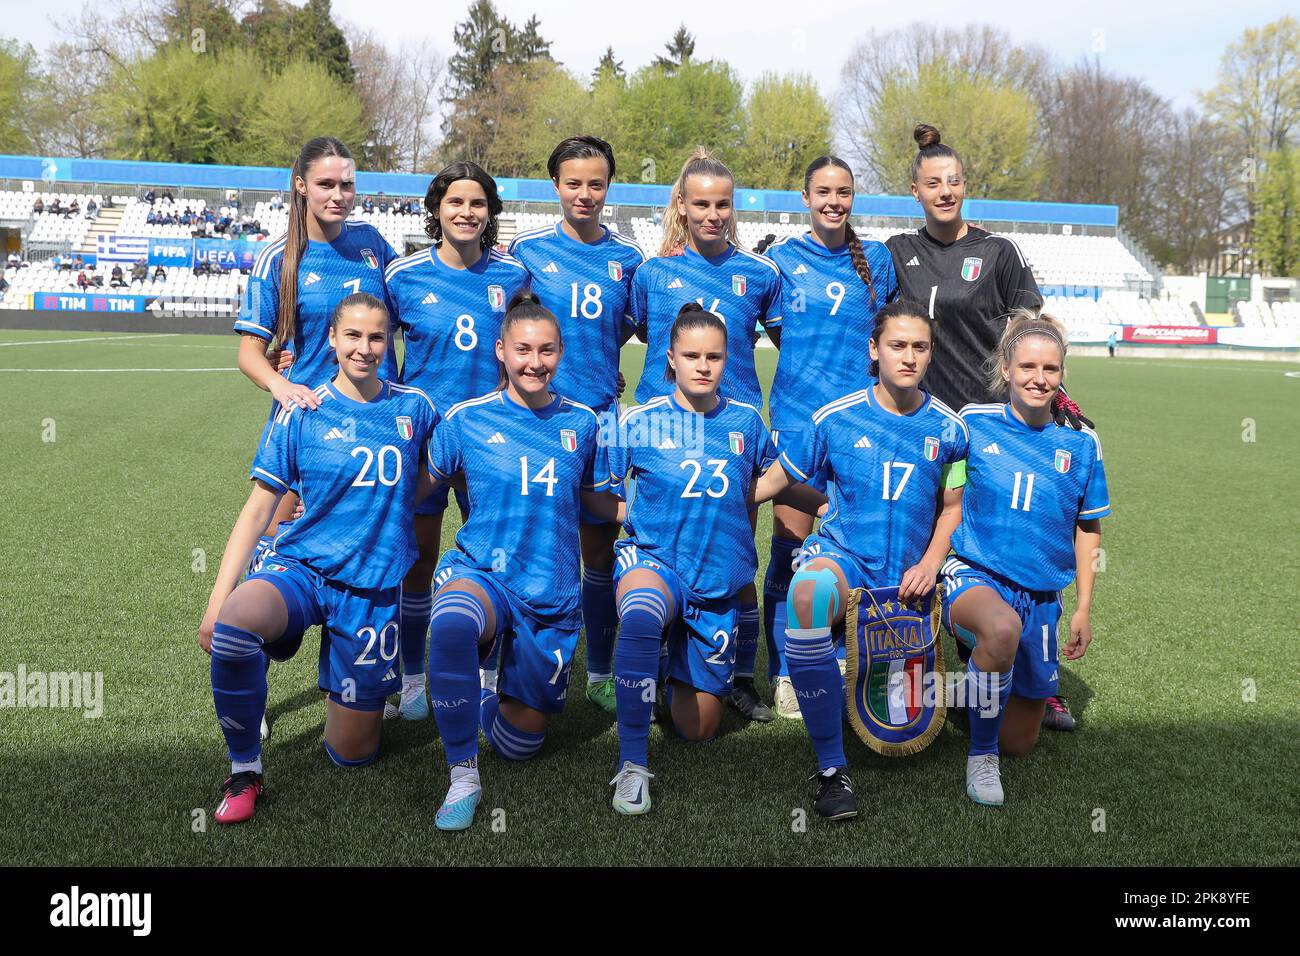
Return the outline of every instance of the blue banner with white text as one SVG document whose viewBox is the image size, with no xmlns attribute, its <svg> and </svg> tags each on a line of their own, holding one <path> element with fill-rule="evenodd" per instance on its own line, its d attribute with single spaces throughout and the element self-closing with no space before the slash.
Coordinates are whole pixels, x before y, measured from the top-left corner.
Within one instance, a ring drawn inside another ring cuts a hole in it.
<svg viewBox="0 0 1300 956">
<path fill-rule="evenodd" d="M 205 261 L 224 270 L 251 270 L 256 257 L 267 243 L 238 240 L 198 239 L 194 241 L 194 265 Z"/>
</svg>

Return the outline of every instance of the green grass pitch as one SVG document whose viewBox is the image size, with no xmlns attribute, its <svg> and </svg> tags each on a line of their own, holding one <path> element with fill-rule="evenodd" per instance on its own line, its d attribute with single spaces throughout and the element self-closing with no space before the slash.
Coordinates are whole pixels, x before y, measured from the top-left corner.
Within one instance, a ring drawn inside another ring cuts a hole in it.
<svg viewBox="0 0 1300 956">
<path fill-rule="evenodd" d="M 1081 722 L 1077 734 L 1045 733 L 1033 757 L 1003 762 L 1008 804 L 1001 810 L 980 809 L 964 797 L 965 732 L 952 724 L 916 758 L 879 758 L 847 734 L 862 815 L 849 825 L 825 825 L 810 813 L 812 754 L 801 723 L 746 726 L 732 713 L 715 743 L 693 746 L 651 731 L 655 810 L 645 818 L 619 818 L 608 805 L 618 746 L 613 721 L 574 692 L 538 759 L 520 766 L 483 756 L 484 802 L 472 831 L 448 836 L 432 826 L 448 776 L 433 723 L 385 725 L 382 759 L 360 773 L 334 769 L 320 747 L 325 708 L 316 690 L 313 640 L 292 662 L 271 669 L 269 708 L 275 731 L 265 753 L 269 791 L 254 823 L 228 829 L 195 823 L 212 811 L 227 765 L 211 702 L 207 659 L 193 640 L 229 531 L 247 492 L 246 471 L 269 402 L 236 371 L 126 371 L 133 369 L 227 369 L 235 364 L 234 336 L 115 336 L 105 333 L 0 332 L 1 439 L 6 507 L 1 527 L 0 672 L 103 672 L 103 716 L 92 720 L 73 710 L 0 708 L 0 860 L 37 865 L 218 864 L 848 864 L 1294 865 L 1299 721 L 1300 511 L 1295 474 L 1300 457 L 1300 378 L 1285 376 L 1296 364 L 1077 357 L 1070 362 L 1070 385 L 1102 434 L 1115 514 L 1103 522 L 1106 565 L 1096 588 L 1093 647 L 1083 661 L 1065 667 L 1062 686 Z M 766 566 L 771 508 L 764 508 L 759 532 L 760 574 Z M 634 388 L 641 353 L 628 349 L 625 369 Z M 776 353 L 762 351 L 759 374 L 769 383 Z M 575 692 L 585 681 L 581 648 L 572 678 Z"/>
</svg>

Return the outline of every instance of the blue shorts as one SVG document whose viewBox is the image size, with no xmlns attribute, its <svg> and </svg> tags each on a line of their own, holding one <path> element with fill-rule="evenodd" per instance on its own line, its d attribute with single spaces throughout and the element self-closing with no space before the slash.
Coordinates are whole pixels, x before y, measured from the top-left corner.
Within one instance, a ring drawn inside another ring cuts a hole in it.
<svg viewBox="0 0 1300 956">
<path fill-rule="evenodd" d="M 631 539 L 623 538 L 616 543 L 615 586 L 624 575 L 636 569 L 647 569 L 659 576 L 670 592 L 676 609 L 675 619 L 666 627 L 666 660 L 661 656 L 661 678 L 670 677 L 704 692 L 719 696 L 728 696 L 732 690 L 738 631 L 738 603 L 735 596 L 711 601 L 686 601 L 680 579 L 675 571 L 650 557 L 643 555 Z"/>
<path fill-rule="evenodd" d="M 540 712 L 554 714 L 562 712 L 566 701 L 570 672 L 580 633 L 580 625 L 538 619 L 530 614 L 525 603 L 502 584 L 500 574 L 472 567 L 463 553 L 451 549 L 441 557 L 434 579 L 435 592 L 453 580 L 470 580 L 482 587 L 490 599 L 496 622 L 493 644 L 480 652 L 480 666 L 485 666 L 499 654 L 497 688 L 499 695 L 513 698 Z"/>
<path fill-rule="evenodd" d="M 885 587 L 898 586 L 899 581 L 888 582 L 882 579 L 880 573 L 867 567 L 864 561 L 848 553 L 842 546 L 828 538 L 815 533 L 808 536 L 796 558 L 794 566 L 796 571 L 816 558 L 826 558 L 835 562 L 844 574 L 849 589 Z"/>
<path fill-rule="evenodd" d="M 950 617 L 953 599 L 969 588 L 981 586 L 992 588 L 1020 617 L 1022 629 L 1013 670 L 1012 693 L 1022 698 L 1037 700 L 1056 695 L 1059 684 L 1059 666 L 1057 632 L 1063 609 L 1059 591 L 1028 591 L 1000 575 L 968 564 L 960 557 L 950 556 L 942 567 L 945 596 L 942 613 L 943 625 L 954 637 L 970 647 L 975 647 L 974 635 L 954 627 Z"/>
<path fill-rule="evenodd" d="M 288 612 L 288 625 L 279 640 L 266 645 L 266 653 L 275 660 L 286 660 L 298 650 L 305 630 L 318 624 L 323 628 L 319 663 L 319 686 L 330 694 L 330 699 L 348 708 L 363 711 L 382 710 L 386 697 L 400 689 L 398 628 L 400 588 L 358 589 L 329 581 L 299 561 L 269 550 L 249 580 L 265 580 L 274 585 L 284 599 Z"/>
<path fill-rule="evenodd" d="M 442 515 L 448 507 L 452 486 L 442 482 L 431 494 L 421 501 L 416 503 L 414 514 L 420 516 Z M 455 497 L 462 514 L 468 514 L 469 504 L 466 492 L 455 488 Z"/>
<path fill-rule="evenodd" d="M 828 483 L 827 473 L 823 470 L 811 475 L 806 483 L 806 485 L 825 495 Z M 779 453 L 781 449 L 781 429 L 774 426 L 771 431 L 773 444 Z M 793 438 L 793 432 L 788 426 L 785 430 L 787 445 Z M 811 421 L 808 426 L 811 428 Z"/>
</svg>

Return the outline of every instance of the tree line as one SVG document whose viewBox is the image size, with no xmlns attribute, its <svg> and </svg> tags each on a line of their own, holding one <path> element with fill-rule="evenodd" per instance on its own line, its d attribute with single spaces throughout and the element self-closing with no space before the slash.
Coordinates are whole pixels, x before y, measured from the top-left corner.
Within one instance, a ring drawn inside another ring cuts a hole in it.
<svg viewBox="0 0 1300 956">
<path fill-rule="evenodd" d="M 1199 94 L 1197 108 L 1178 110 L 1143 81 L 1106 68 L 1103 37 L 1092 56 L 1065 66 L 991 25 L 944 28 L 923 24 L 864 34 L 853 50 L 829 99 L 801 72 L 765 73 L 746 84 L 725 59 L 700 50 L 683 24 L 651 63 L 629 69 L 610 46 L 589 71 L 556 61 L 536 15 L 519 25 L 500 14 L 490 0 L 476 0 L 453 30 L 446 60 L 429 39 L 394 46 L 335 20 L 328 0 L 109 0 L 60 25 L 60 39 L 39 56 L 31 46 L 0 37 L 0 151 L 180 162 L 286 166 L 304 140 L 327 131 L 352 145 L 363 169 L 429 172 L 454 159 L 473 159 L 498 176 L 545 177 L 545 159 L 556 140 L 580 131 L 599 135 L 617 146 L 622 181 L 669 183 L 692 147 L 705 143 L 735 170 L 743 187 L 797 189 L 809 159 L 835 149 L 854 165 L 860 190 L 896 194 L 908 191 L 915 122 L 931 122 L 964 157 L 972 197 L 1117 204 L 1123 226 L 1163 265 L 1182 272 L 1221 249 L 1224 234 L 1246 225 L 1245 268 L 1285 275 L 1300 273 L 1300 162 L 1293 157 L 1300 117 L 1300 23 L 1290 16 L 1244 32 L 1225 48 L 1214 87 Z"/>
</svg>

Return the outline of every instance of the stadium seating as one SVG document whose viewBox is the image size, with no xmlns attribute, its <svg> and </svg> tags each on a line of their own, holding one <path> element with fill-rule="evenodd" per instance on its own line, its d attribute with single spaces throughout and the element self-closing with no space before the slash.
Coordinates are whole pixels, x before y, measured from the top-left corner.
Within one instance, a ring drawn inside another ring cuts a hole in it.
<svg viewBox="0 0 1300 956">
<path fill-rule="evenodd" d="M 1135 293 L 1115 291 L 1103 294 L 1099 299 L 1052 296 L 1045 297 L 1045 311 L 1059 319 L 1069 327 L 1085 327 L 1110 324 L 1191 326 L 1204 325 L 1203 318 L 1191 308 L 1175 301 L 1142 298 Z"/>
<path fill-rule="evenodd" d="M 1232 313 L 1241 326 L 1266 330 L 1276 330 L 1300 333 L 1300 302 L 1289 301 L 1268 303 L 1264 302 L 1243 301 L 1233 304 Z"/>
<path fill-rule="evenodd" d="M 196 275 L 188 268 L 173 267 L 165 269 L 165 279 L 153 279 L 154 270 L 150 268 L 148 278 L 142 281 L 129 281 L 130 268 L 124 264 L 123 269 L 128 281 L 127 287 L 110 288 L 108 284 L 112 268 L 87 269 L 87 276 L 94 274 L 104 277 L 104 285 L 93 289 L 94 294 L 141 295 L 160 299 L 165 311 L 188 314 L 233 315 L 237 310 L 248 278 L 237 272 L 214 275 Z M 47 260 L 17 270 L 7 270 L 5 274 L 10 286 L 0 303 L 0 308 L 15 309 L 27 308 L 27 296 L 40 292 L 77 292 L 77 270 L 55 270 Z"/>
</svg>

